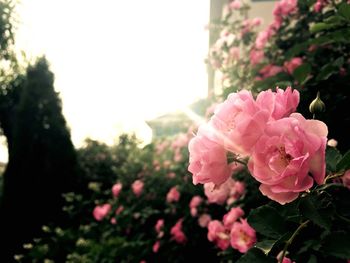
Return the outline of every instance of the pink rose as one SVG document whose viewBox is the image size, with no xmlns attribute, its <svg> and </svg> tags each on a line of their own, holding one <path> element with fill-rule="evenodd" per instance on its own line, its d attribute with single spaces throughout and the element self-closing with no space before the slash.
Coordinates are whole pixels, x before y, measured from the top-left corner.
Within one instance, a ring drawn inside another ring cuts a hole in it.
<svg viewBox="0 0 350 263">
<path fill-rule="evenodd" d="M 347 170 L 343 176 L 342 177 L 342 181 L 344 186 L 346 186 L 349 190 L 350 188 L 350 170 Z"/>
<path fill-rule="evenodd" d="M 208 183 L 204 184 L 204 188 L 205 194 L 207 197 L 209 203 L 215 203 L 220 205 L 224 204 L 227 199 L 229 198 L 231 191 L 231 189 L 235 182 L 231 177 L 227 181 L 219 186 L 215 186 L 215 184 L 213 183 Z"/>
<path fill-rule="evenodd" d="M 290 74 L 293 74 L 294 70 L 301 65 L 302 65 L 303 61 L 302 58 L 298 57 L 296 57 L 292 58 L 290 61 L 286 61 L 284 64 L 284 67 L 286 71 Z"/>
<path fill-rule="evenodd" d="M 193 184 L 212 182 L 219 185 L 226 181 L 231 174 L 231 170 L 227 163 L 226 154 L 226 150 L 220 145 L 207 137 L 208 132 L 206 130 L 208 126 L 200 126 L 197 135 L 190 141 L 189 146 L 189 154 L 190 152 L 189 165 L 188 169 L 193 175 Z"/>
<path fill-rule="evenodd" d="M 156 241 L 153 246 L 152 249 L 153 252 L 156 253 L 157 253 L 160 247 L 160 241 Z"/>
<path fill-rule="evenodd" d="M 260 63 L 264 58 L 264 52 L 265 51 L 261 50 L 252 49 L 250 52 L 250 61 L 253 66 L 254 66 Z"/>
<path fill-rule="evenodd" d="M 228 213 L 224 215 L 223 219 L 223 223 L 225 227 L 231 229 L 232 226 L 234 222 L 235 222 L 241 217 L 244 215 L 244 211 L 239 207 L 233 207 L 235 208 L 231 208 L 231 209 Z"/>
<path fill-rule="evenodd" d="M 257 104 L 262 108 L 264 108 L 268 110 L 270 114 L 271 118 L 276 120 L 284 117 L 288 117 L 291 113 L 295 112 L 297 107 L 299 103 L 300 96 L 297 90 L 293 90 L 289 86 L 285 91 L 281 89 L 277 88 L 275 93 L 270 90 L 264 91 L 259 93 L 256 99 Z"/>
<path fill-rule="evenodd" d="M 283 71 L 282 67 L 270 64 L 268 64 L 259 71 L 259 72 L 262 76 L 263 79 L 274 76 Z"/>
<path fill-rule="evenodd" d="M 104 204 L 102 205 L 96 206 L 93 211 L 93 215 L 94 217 L 97 221 L 101 221 L 110 211 L 111 209 L 111 205 L 109 204 Z"/>
<path fill-rule="evenodd" d="M 144 183 L 140 180 L 135 180 L 132 185 L 132 190 L 135 195 L 138 196 L 142 193 L 144 185 Z"/>
<path fill-rule="evenodd" d="M 231 246 L 236 249 L 242 253 L 246 253 L 256 242 L 256 233 L 254 229 L 248 224 L 246 219 L 240 219 L 240 222 L 235 222 L 232 227 L 230 236 L 231 238 Z"/>
<path fill-rule="evenodd" d="M 283 204 L 290 202 L 296 199 L 300 192 L 307 190 L 313 185 L 314 181 L 319 184 L 323 183 L 325 175 L 325 150 L 328 132 L 327 127 L 323 122 L 315 120 L 307 120 L 300 114 L 294 113 L 289 117 L 274 121 L 269 122 L 263 135 L 258 139 L 248 165 L 249 170 L 255 179 L 262 183 L 260 187 L 260 191 L 269 198 Z"/>
<path fill-rule="evenodd" d="M 180 193 L 178 191 L 176 186 L 175 186 L 171 188 L 167 194 L 166 199 L 168 203 L 174 202 L 178 202 L 180 198 Z"/>
<path fill-rule="evenodd" d="M 173 239 L 178 243 L 182 244 L 186 243 L 187 239 L 185 234 L 183 233 L 182 228 L 182 223 L 183 219 L 179 219 L 176 224 L 172 227 L 170 232 L 172 236 Z"/>
<path fill-rule="evenodd" d="M 284 17 L 295 12 L 297 9 L 297 0 L 282 0 L 278 2 L 276 2 L 273 12 L 274 16 Z"/>
<path fill-rule="evenodd" d="M 242 5 L 241 3 L 242 2 L 238 0 L 234 0 L 229 4 L 229 8 L 233 10 L 236 9 L 240 9 Z"/>
<path fill-rule="evenodd" d="M 295 263 L 295 262 L 285 256 L 283 259 L 282 263 Z M 282 250 L 277 256 L 276 258 L 278 261 L 279 262 L 282 256 L 282 252 L 283 254 Z"/>
<path fill-rule="evenodd" d="M 164 219 L 158 219 L 155 226 L 155 229 L 157 233 L 160 233 L 164 225 Z"/>
<path fill-rule="evenodd" d="M 259 32 L 256 39 L 255 43 L 255 47 L 258 49 L 263 49 L 268 41 L 270 37 L 269 31 L 265 30 L 260 32 Z"/>
<path fill-rule="evenodd" d="M 112 217 L 110 221 L 112 225 L 113 223 L 113 225 L 117 223 L 117 222 L 116 218 L 113 217 L 113 219 Z"/>
<path fill-rule="evenodd" d="M 223 145 L 226 150 L 239 154 L 246 155 L 250 153 L 251 149 L 255 144 L 257 140 L 261 135 L 269 117 L 269 113 L 264 109 L 258 106 L 250 92 L 246 90 L 243 90 L 237 93 L 232 93 L 228 96 L 227 100 L 217 106 L 216 110 L 209 123 L 214 129 L 214 140 Z M 219 157 L 216 153 L 215 156 Z"/>
<path fill-rule="evenodd" d="M 197 208 L 202 202 L 202 198 L 199 196 L 193 196 L 190 202 L 189 207 L 192 208 Z"/>
<path fill-rule="evenodd" d="M 215 243 L 217 247 L 218 247 L 222 250 L 226 250 L 229 246 L 230 242 L 230 238 L 228 230 L 223 226 L 221 222 L 217 220 L 214 220 L 208 223 L 208 232 L 207 236 L 208 240 Z"/>
<path fill-rule="evenodd" d="M 117 198 L 119 195 L 122 189 L 122 185 L 121 183 L 118 183 L 114 184 L 112 188 L 112 192 L 113 196 Z"/>
<path fill-rule="evenodd" d="M 238 47 L 231 47 L 229 51 L 229 53 L 232 59 L 234 60 L 238 60 L 240 56 L 240 51 Z"/>
<path fill-rule="evenodd" d="M 198 222 L 199 226 L 201 226 L 203 228 L 207 227 L 207 226 L 211 220 L 211 216 L 208 214 L 203 214 L 198 218 Z"/>
</svg>

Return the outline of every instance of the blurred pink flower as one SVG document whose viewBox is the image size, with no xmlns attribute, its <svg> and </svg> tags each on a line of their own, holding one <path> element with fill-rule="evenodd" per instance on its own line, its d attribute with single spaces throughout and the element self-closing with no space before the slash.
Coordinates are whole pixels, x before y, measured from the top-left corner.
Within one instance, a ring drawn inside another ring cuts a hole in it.
<svg viewBox="0 0 350 263">
<path fill-rule="evenodd" d="M 112 189 L 112 193 L 115 198 L 117 198 L 119 195 L 122 189 L 122 185 L 121 183 L 117 183 L 113 185 Z"/>
<path fill-rule="evenodd" d="M 190 209 L 190 212 L 193 217 L 195 217 L 197 214 L 197 208 L 202 202 L 203 201 L 201 197 L 199 196 L 193 196 L 191 200 L 189 205 Z"/>
<path fill-rule="evenodd" d="M 168 203 L 174 202 L 178 202 L 180 198 L 180 194 L 179 191 L 178 191 L 176 186 L 175 186 L 171 188 L 167 194 L 166 199 Z"/>
<path fill-rule="evenodd" d="M 198 222 L 199 226 L 201 226 L 203 228 L 207 227 L 207 226 L 211 220 L 211 216 L 208 214 L 203 214 L 198 218 Z"/>
<path fill-rule="evenodd" d="M 257 142 L 251 157 L 248 163 L 249 170 L 254 178 L 262 183 L 260 187 L 260 191 L 269 198 L 282 204 L 290 202 L 296 199 L 300 192 L 307 190 L 313 185 L 314 181 L 319 184 L 323 183 L 325 175 L 325 150 L 328 132 L 327 127 L 323 122 L 315 120 L 306 120 L 301 114 L 293 113 L 287 118 L 269 122 L 264 132 Z"/>
<path fill-rule="evenodd" d="M 240 9 L 242 5 L 241 1 L 239 0 L 234 0 L 229 4 L 229 8 L 232 9 Z"/>
<path fill-rule="evenodd" d="M 172 236 L 172 237 L 176 242 L 181 244 L 186 243 L 187 239 L 185 234 L 183 233 L 182 228 L 182 223 L 183 219 L 179 219 L 176 224 L 172 227 L 170 232 Z"/>
<path fill-rule="evenodd" d="M 286 71 L 290 74 L 293 74 L 294 70 L 301 65 L 302 65 L 303 61 L 302 58 L 298 57 L 296 57 L 292 58 L 290 61 L 286 61 L 284 64 L 284 67 Z"/>
<path fill-rule="evenodd" d="M 255 41 L 255 45 L 256 49 L 263 49 L 268 41 L 270 37 L 270 32 L 266 30 L 259 32 Z"/>
<path fill-rule="evenodd" d="M 276 16 L 280 17 L 284 17 L 293 13 L 297 11 L 297 8 L 298 0 L 282 0 L 278 2 L 276 2 L 273 12 L 273 14 L 276 18 Z"/>
<path fill-rule="evenodd" d="M 157 233 L 160 233 L 164 225 L 164 219 L 158 219 L 155 226 L 155 229 Z"/>
<path fill-rule="evenodd" d="M 212 140 L 208 138 L 209 133 L 205 129 L 209 126 L 200 126 L 197 135 L 193 138 L 191 140 L 189 144 L 189 152 L 190 154 L 188 170 L 193 174 L 193 184 L 212 182 L 217 185 L 219 185 L 226 181 L 231 174 L 231 170 L 227 163 L 226 154 L 226 150 L 220 145 Z"/>
<path fill-rule="evenodd" d="M 254 66 L 260 63 L 264 58 L 264 52 L 265 51 L 261 50 L 252 49 L 250 52 L 250 61 L 253 66 Z"/>
<path fill-rule="evenodd" d="M 156 253 L 157 253 L 160 247 L 160 241 L 156 241 L 153 246 L 152 249 L 153 252 Z"/>
<path fill-rule="evenodd" d="M 214 220 L 209 222 L 208 227 L 208 232 L 207 237 L 209 241 L 214 242 L 216 246 L 220 248 L 221 250 L 225 250 L 229 247 L 230 243 L 230 239 L 229 232 L 223 225 L 220 221 L 216 220 Z"/>
<path fill-rule="evenodd" d="M 110 224 L 114 224 L 113 225 L 117 223 L 117 222 L 116 218 L 112 217 L 110 221 L 112 223 Z"/>
<path fill-rule="evenodd" d="M 141 180 L 135 180 L 132 185 L 132 189 L 133 193 L 137 196 L 140 196 L 143 190 L 144 184 Z"/>
<path fill-rule="evenodd" d="M 235 181 L 231 178 L 228 179 L 228 180 L 219 186 L 215 186 L 215 184 L 213 183 L 208 183 L 204 184 L 204 191 L 209 203 L 215 203 L 220 205 L 224 204 L 229 197 L 230 195 L 231 187 L 234 185 Z"/>
<path fill-rule="evenodd" d="M 223 223 L 226 228 L 231 229 L 234 222 L 235 222 L 241 217 L 244 215 L 244 211 L 239 207 L 233 207 L 235 208 L 231 208 L 231 209 L 228 213 L 224 215 L 223 219 Z"/>
<path fill-rule="evenodd" d="M 94 218 L 98 221 L 100 221 L 109 213 L 111 209 L 111 205 L 109 204 L 102 204 L 104 205 L 99 205 L 94 208 L 93 213 Z"/>
<path fill-rule="evenodd" d="M 274 76 L 283 71 L 282 67 L 270 64 L 269 64 L 265 66 L 259 71 L 259 72 L 262 76 L 263 79 Z"/>
<path fill-rule="evenodd" d="M 229 49 L 229 53 L 232 59 L 234 60 L 238 60 L 240 56 L 240 51 L 238 47 L 232 47 Z"/>
<path fill-rule="evenodd" d="M 236 249 L 242 253 L 246 253 L 256 242 L 256 233 L 254 229 L 249 225 L 246 219 L 240 219 L 240 222 L 235 222 L 232 227 L 230 236 L 231 240 L 231 246 Z"/>
<path fill-rule="evenodd" d="M 284 256 L 282 263 L 296 263 L 287 257 L 285 256 Z M 276 259 L 277 259 L 279 262 L 282 256 L 283 252 L 282 251 L 277 255 Z"/>
</svg>

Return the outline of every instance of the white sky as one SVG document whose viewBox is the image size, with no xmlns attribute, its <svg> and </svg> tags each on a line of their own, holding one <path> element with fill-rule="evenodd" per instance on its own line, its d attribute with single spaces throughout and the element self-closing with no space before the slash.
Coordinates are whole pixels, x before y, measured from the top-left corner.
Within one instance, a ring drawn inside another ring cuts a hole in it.
<svg viewBox="0 0 350 263">
<path fill-rule="evenodd" d="M 21 23 L 17 36 L 16 46 L 31 56 L 45 54 L 51 64 L 51 68 L 56 76 L 55 89 L 60 92 L 63 103 L 63 111 L 71 129 L 74 145 L 79 146 L 83 139 L 88 136 L 110 143 L 122 131 L 135 131 L 146 141 L 150 139 L 150 131 L 144 121 L 184 106 L 206 95 L 207 85 L 206 67 L 204 63 L 208 44 L 208 32 L 204 30 L 209 18 L 209 0 L 179 0 L 175 1 L 165 0 L 101 0 L 97 1 L 87 0 L 21 0 L 22 4 L 18 7 Z"/>
</svg>

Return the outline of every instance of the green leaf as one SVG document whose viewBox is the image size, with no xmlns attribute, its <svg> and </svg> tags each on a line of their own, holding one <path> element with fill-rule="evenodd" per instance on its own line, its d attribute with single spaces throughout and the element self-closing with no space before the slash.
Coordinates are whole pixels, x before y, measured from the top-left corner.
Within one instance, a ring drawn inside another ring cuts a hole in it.
<svg viewBox="0 0 350 263">
<path fill-rule="evenodd" d="M 306 82 L 308 76 L 310 75 L 311 71 L 311 65 L 308 63 L 304 63 L 295 69 L 293 73 L 294 78 L 301 84 L 304 84 L 302 83 Z"/>
<path fill-rule="evenodd" d="M 349 233 L 341 232 L 334 232 L 327 236 L 324 240 L 322 247 L 322 251 L 326 254 L 330 255 L 344 259 L 349 259 L 350 257 L 350 235 Z"/>
<path fill-rule="evenodd" d="M 277 210 L 270 206 L 265 205 L 251 211 L 249 215 L 248 220 L 249 224 L 259 233 L 265 236 L 276 239 L 280 237 L 287 232 L 286 224 L 284 220 Z"/>
<path fill-rule="evenodd" d="M 338 162 L 342 159 L 342 155 L 341 154 L 336 148 L 332 147 L 327 147 L 326 152 L 326 158 L 327 170 L 333 172 L 337 171 L 336 170 L 336 166 Z"/>
<path fill-rule="evenodd" d="M 336 67 L 334 67 L 333 63 L 329 63 L 329 64 L 324 65 L 321 69 L 319 74 L 317 75 L 316 80 L 320 81 L 321 80 L 326 80 L 333 74 L 339 71 L 338 70 Z"/>
<path fill-rule="evenodd" d="M 337 24 L 329 23 L 320 22 L 315 24 L 310 27 L 310 31 L 311 33 L 315 33 L 329 29 L 339 26 Z"/>
<path fill-rule="evenodd" d="M 274 245 L 275 245 L 277 241 L 275 240 L 263 240 L 263 241 L 256 243 L 254 247 L 258 248 L 263 251 L 267 256 L 268 254 L 271 250 Z"/>
<path fill-rule="evenodd" d="M 307 263 L 317 263 L 317 259 L 316 256 L 311 254 L 309 259 Z"/>
<path fill-rule="evenodd" d="M 322 207 L 322 202 L 324 201 L 320 199 L 324 196 L 318 196 L 318 197 L 310 195 L 306 195 L 308 196 L 302 198 L 299 205 L 300 213 L 307 218 L 317 225 L 327 230 L 330 230 L 331 224 L 331 216 L 327 215 L 327 211 L 325 211 L 327 207 Z"/>
<path fill-rule="evenodd" d="M 252 248 L 237 261 L 235 262 L 238 263 L 253 263 L 251 262 L 258 263 L 276 263 L 276 259 L 266 256 L 261 250 L 256 248 Z"/>
<path fill-rule="evenodd" d="M 348 20 L 350 20 L 350 5 L 346 3 L 342 3 L 341 5 L 340 3 L 338 10 L 340 15 L 347 19 Z"/>
<path fill-rule="evenodd" d="M 349 169 L 350 167 L 350 149 L 342 158 L 337 164 L 336 166 L 336 170 L 339 171 L 345 171 Z"/>
</svg>

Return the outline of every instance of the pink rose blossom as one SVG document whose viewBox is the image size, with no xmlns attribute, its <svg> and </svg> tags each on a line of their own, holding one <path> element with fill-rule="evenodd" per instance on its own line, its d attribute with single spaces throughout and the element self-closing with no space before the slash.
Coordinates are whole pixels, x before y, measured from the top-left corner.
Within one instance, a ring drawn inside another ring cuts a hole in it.
<svg viewBox="0 0 350 263">
<path fill-rule="evenodd" d="M 167 194 L 166 199 L 168 203 L 174 202 L 178 202 L 180 198 L 180 193 L 178 191 L 176 186 L 175 186 L 171 188 Z"/>
<path fill-rule="evenodd" d="M 199 196 L 193 196 L 190 202 L 189 207 L 192 208 L 197 208 L 202 202 L 203 201 L 201 197 Z"/>
<path fill-rule="evenodd" d="M 194 196 L 191 200 L 189 205 L 190 209 L 190 212 L 193 217 L 195 217 L 197 214 L 197 208 L 201 203 L 203 201 L 201 197 L 199 196 Z"/>
<path fill-rule="evenodd" d="M 104 204 L 102 205 L 96 206 L 93 211 L 93 215 L 94 217 L 97 221 L 101 221 L 110 211 L 111 209 L 111 205 L 109 204 Z"/>
<path fill-rule="evenodd" d="M 155 229 L 157 233 L 160 233 L 164 225 L 164 219 L 158 219 L 155 226 Z"/>
<path fill-rule="evenodd" d="M 218 247 L 222 250 L 226 250 L 229 246 L 230 242 L 230 238 L 228 230 L 223 226 L 221 222 L 217 220 L 214 220 L 208 223 L 208 234 L 207 236 L 208 240 L 215 243 L 217 247 Z"/>
<path fill-rule="evenodd" d="M 260 32 L 259 32 L 255 41 L 255 47 L 258 49 L 263 49 L 268 41 L 270 37 L 269 31 L 265 30 Z"/>
<path fill-rule="evenodd" d="M 301 65 L 302 65 L 303 61 L 302 58 L 298 57 L 296 57 L 292 58 L 290 61 L 286 61 L 284 64 L 284 67 L 286 71 L 290 74 L 293 74 L 294 70 Z"/>
<path fill-rule="evenodd" d="M 350 188 L 350 170 L 347 170 L 343 176 L 342 177 L 342 181 L 345 187 L 346 186 L 349 190 Z"/>
<path fill-rule="evenodd" d="M 185 234 L 183 233 L 182 228 L 182 223 L 183 219 L 179 219 L 176 224 L 172 227 L 170 232 L 172 236 L 173 239 L 178 243 L 182 244 L 186 243 L 187 239 Z"/>
<path fill-rule="evenodd" d="M 250 61 L 253 66 L 259 64 L 264 58 L 264 51 L 262 50 L 258 50 L 252 49 L 250 53 Z"/>
<path fill-rule="evenodd" d="M 296 199 L 300 192 L 307 190 L 313 185 L 314 181 L 319 184 L 323 183 L 325 175 L 325 150 L 328 132 L 327 127 L 323 122 L 315 120 L 306 120 L 301 114 L 293 113 L 287 118 L 269 122 L 263 135 L 258 139 L 248 165 L 249 170 L 255 179 L 262 183 L 260 187 L 260 191 L 269 198 L 283 204 L 290 202 Z"/>
<path fill-rule="evenodd" d="M 317 1 L 314 5 L 314 11 L 317 13 L 321 12 L 323 8 L 327 5 L 328 1 L 326 0 L 317 0 Z"/>
<path fill-rule="evenodd" d="M 284 117 L 288 117 L 291 113 L 295 112 L 297 107 L 299 103 L 300 97 L 299 93 L 296 89 L 292 91 L 291 87 L 288 87 L 285 91 L 276 87 L 276 92 L 270 91 L 272 90 L 263 91 L 259 93 L 256 99 L 257 104 L 262 108 L 264 108 L 269 111 L 271 118 L 276 120 Z"/>
<path fill-rule="evenodd" d="M 117 223 L 117 222 L 116 218 L 113 217 L 113 219 L 112 217 L 110 221 L 112 225 L 113 223 L 113 225 Z"/>
<path fill-rule="evenodd" d="M 121 183 L 117 183 L 113 185 L 112 189 L 112 193 L 115 198 L 117 198 L 119 195 L 122 189 L 122 185 Z"/>
<path fill-rule="evenodd" d="M 263 79 L 274 76 L 283 71 L 282 67 L 270 64 L 269 64 L 265 66 L 259 71 L 259 72 L 262 76 Z"/>
<path fill-rule="evenodd" d="M 144 184 L 141 180 L 135 180 L 132 185 L 132 189 L 133 193 L 137 196 L 140 196 L 143 190 Z"/>
<path fill-rule="evenodd" d="M 263 21 L 262 18 L 258 17 L 254 18 L 253 18 L 251 23 L 253 27 L 254 26 L 260 26 L 261 25 Z"/>
<path fill-rule="evenodd" d="M 231 208 L 231 209 L 228 213 L 224 215 L 223 219 L 223 223 L 226 228 L 231 229 L 234 222 L 235 222 L 241 217 L 244 215 L 244 211 L 239 207 L 233 207 L 235 208 Z"/>
<path fill-rule="evenodd" d="M 153 246 L 152 249 L 153 252 L 156 253 L 157 253 L 160 247 L 160 241 L 156 241 Z"/>
<path fill-rule="evenodd" d="M 198 218 L 198 222 L 199 226 L 201 226 L 203 228 L 207 227 L 207 226 L 211 220 L 211 216 L 208 214 L 203 214 Z"/>
<path fill-rule="evenodd" d="M 229 53 L 232 59 L 234 60 L 238 60 L 240 56 L 240 51 L 238 47 L 231 47 L 229 51 Z"/>
<path fill-rule="evenodd" d="M 240 0 L 234 0 L 229 4 L 229 8 L 233 10 L 236 9 L 240 9 L 242 5 Z"/>
<path fill-rule="evenodd" d="M 204 188 L 205 194 L 207 197 L 209 203 L 215 203 L 220 205 L 224 204 L 227 199 L 229 198 L 231 191 L 231 189 L 235 182 L 231 177 L 227 181 L 219 186 L 215 186 L 215 184 L 213 183 L 208 183 L 204 184 Z"/>
<path fill-rule="evenodd" d="M 246 90 L 242 90 L 237 93 L 232 93 L 228 96 L 227 100 L 217 106 L 216 110 L 209 123 L 213 127 L 215 132 L 213 134 L 214 138 L 219 144 L 223 145 L 226 150 L 239 154 L 246 155 L 250 153 L 251 149 L 255 144 L 257 140 L 261 135 L 269 117 L 269 113 L 257 105 L 251 93 Z M 212 151 L 210 152 L 217 158 L 224 158 L 220 156 Z M 209 158 L 208 153 L 206 158 Z M 221 178 L 224 179 L 223 175 Z"/>
<path fill-rule="evenodd" d="M 273 12 L 274 17 L 275 16 L 284 17 L 293 13 L 296 12 L 297 8 L 297 0 L 282 0 L 278 2 L 276 2 Z"/>
<path fill-rule="evenodd" d="M 231 238 L 231 246 L 236 249 L 242 253 L 246 253 L 256 242 L 256 233 L 254 229 L 248 224 L 246 219 L 240 219 L 240 222 L 235 222 L 232 227 L 230 236 Z"/>
<path fill-rule="evenodd" d="M 287 257 L 285 256 L 284 256 L 282 263 L 296 263 Z M 279 262 L 282 256 L 283 252 L 282 251 L 277 255 L 276 259 L 277 259 Z"/>
<path fill-rule="evenodd" d="M 226 154 L 226 150 L 220 145 L 207 137 L 206 126 L 200 126 L 197 135 L 190 141 L 189 146 L 189 154 L 190 152 L 189 165 L 188 169 L 193 175 L 193 184 L 212 182 L 219 185 L 226 181 L 231 174 L 231 170 L 227 163 Z"/>
</svg>

